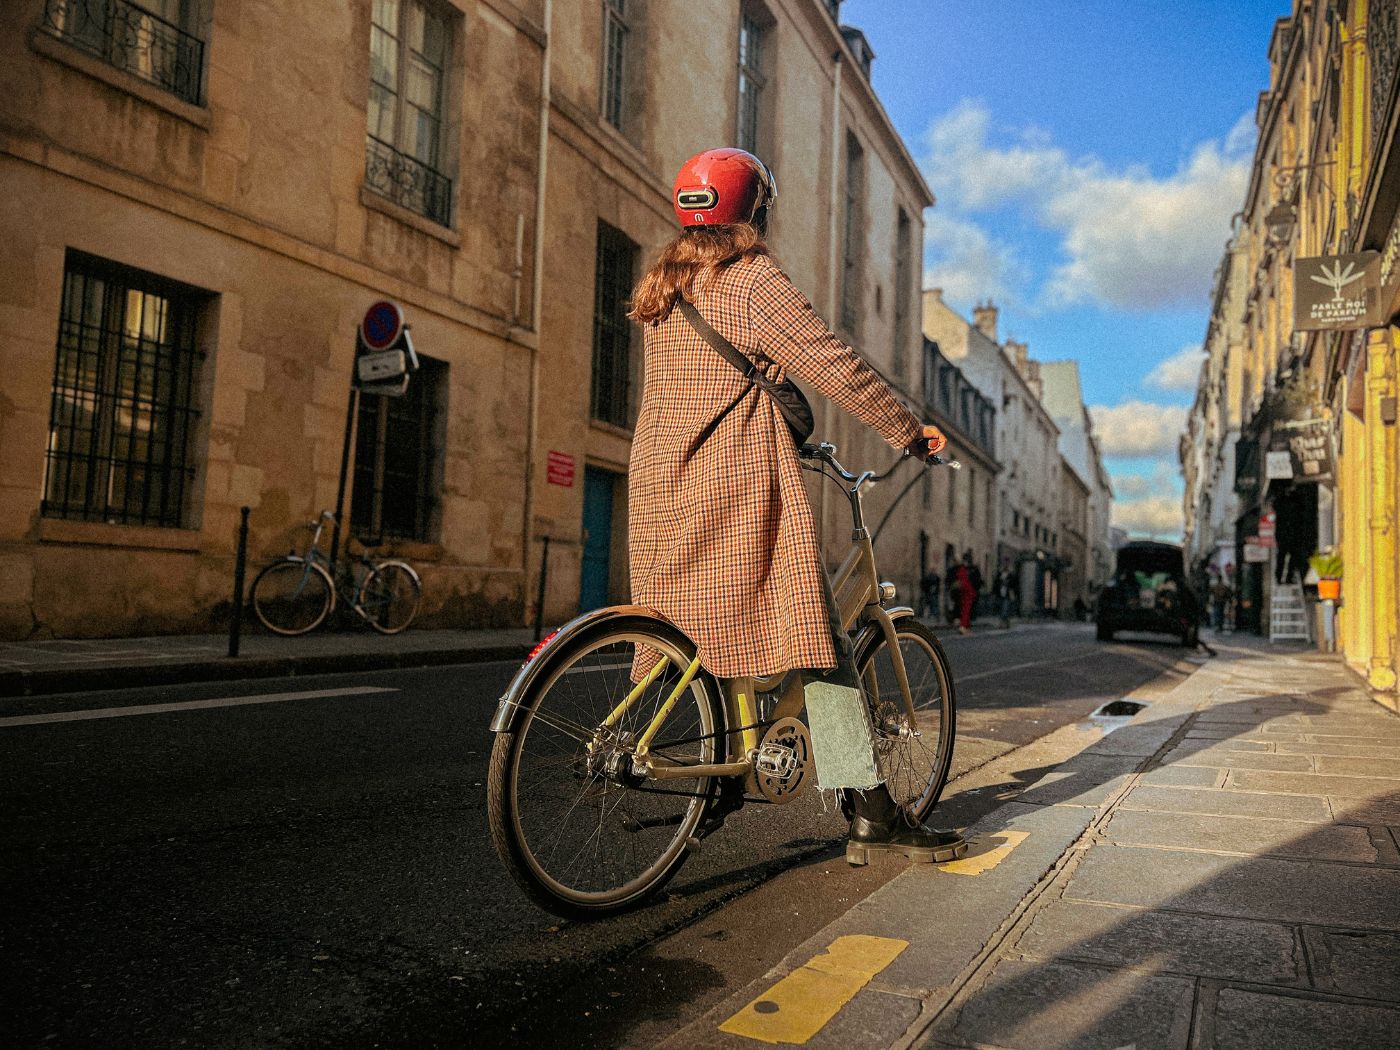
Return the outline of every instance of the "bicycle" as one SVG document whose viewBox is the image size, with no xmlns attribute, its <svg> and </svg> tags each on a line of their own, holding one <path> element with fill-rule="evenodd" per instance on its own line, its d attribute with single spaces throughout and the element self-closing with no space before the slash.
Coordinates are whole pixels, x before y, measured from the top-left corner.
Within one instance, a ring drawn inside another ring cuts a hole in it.
<svg viewBox="0 0 1400 1050">
<path fill-rule="evenodd" d="M 320 625 L 336 607 L 338 595 L 372 628 L 384 634 L 395 634 L 407 628 L 416 615 L 421 596 L 421 582 L 414 568 L 403 560 L 371 560 L 364 551 L 354 557 L 354 564 L 339 571 L 335 553 L 325 554 L 318 548 L 326 521 L 335 522 L 335 514 L 324 510 L 317 520 L 308 523 L 312 538 L 304 554 L 292 551 L 262 569 L 251 586 L 251 604 L 256 617 L 270 632 L 285 636 L 296 636 L 308 633 Z M 359 540 L 362 549 L 378 545 Z"/>
<path fill-rule="evenodd" d="M 490 729 L 495 734 L 487 780 L 488 821 L 499 858 L 526 895 L 545 909 L 566 917 L 600 917 L 635 906 L 661 889 L 699 844 L 748 801 L 782 805 L 798 797 L 813 779 L 811 736 L 799 716 L 804 705 L 802 676 L 794 671 L 764 679 L 741 679 L 727 690 L 700 665 L 695 646 L 677 627 L 643 606 L 616 606 L 583 614 L 544 640 L 529 656 L 498 705 Z M 803 466 L 844 485 L 854 522 L 852 547 L 831 580 L 842 627 L 849 632 L 875 732 L 877 764 L 895 799 L 918 821 L 925 819 L 940 797 L 951 768 L 955 726 L 953 681 L 941 645 L 907 606 L 894 606 L 895 588 L 878 580 L 872 539 L 863 518 L 862 493 L 868 485 L 891 475 L 907 455 L 883 474 L 849 472 L 836 460 L 834 445 L 801 446 Z M 642 645 L 661 657 L 638 681 L 634 679 L 634 654 Z M 846 857 L 854 865 L 868 862 L 868 850 L 851 842 Z"/>
</svg>

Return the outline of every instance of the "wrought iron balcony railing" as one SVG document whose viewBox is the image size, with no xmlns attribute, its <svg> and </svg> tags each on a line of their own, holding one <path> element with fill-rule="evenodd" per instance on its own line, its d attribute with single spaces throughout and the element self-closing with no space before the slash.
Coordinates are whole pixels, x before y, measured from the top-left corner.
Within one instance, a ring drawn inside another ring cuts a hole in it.
<svg viewBox="0 0 1400 1050">
<path fill-rule="evenodd" d="M 46 0 L 41 28 L 46 32 L 87 53 L 161 88 L 194 105 L 201 105 L 204 42 L 172 23 L 127 0 Z"/>
<path fill-rule="evenodd" d="M 369 188 L 394 202 L 443 226 L 451 226 L 451 180 L 427 165 L 372 136 L 368 136 L 365 181 Z"/>
<path fill-rule="evenodd" d="M 1369 5 L 1367 34 L 1371 82 L 1370 102 L 1371 136 L 1373 147 L 1388 126 L 1389 106 L 1397 74 L 1400 70 L 1400 17 L 1393 2 Z"/>
</svg>

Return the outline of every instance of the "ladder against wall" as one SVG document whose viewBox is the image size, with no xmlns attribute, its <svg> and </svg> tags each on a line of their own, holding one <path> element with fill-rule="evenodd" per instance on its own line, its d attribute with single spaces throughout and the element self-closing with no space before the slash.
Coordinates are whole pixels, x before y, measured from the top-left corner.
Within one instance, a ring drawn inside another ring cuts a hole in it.
<svg viewBox="0 0 1400 1050">
<path fill-rule="evenodd" d="M 1296 640 L 1311 641 L 1311 635 L 1308 610 L 1301 583 L 1282 583 L 1275 586 L 1270 605 L 1270 625 L 1269 638 L 1271 642 L 1286 640 Z"/>
</svg>

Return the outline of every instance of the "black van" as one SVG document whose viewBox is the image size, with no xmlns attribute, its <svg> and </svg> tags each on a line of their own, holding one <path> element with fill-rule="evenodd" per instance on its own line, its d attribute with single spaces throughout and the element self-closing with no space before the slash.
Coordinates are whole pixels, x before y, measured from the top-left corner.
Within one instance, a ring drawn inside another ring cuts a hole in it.
<svg viewBox="0 0 1400 1050">
<path fill-rule="evenodd" d="M 1114 633 L 1121 630 L 1169 633 L 1177 636 L 1183 646 L 1196 647 L 1198 639 L 1200 606 L 1186 579 L 1182 548 L 1175 545 L 1150 541 L 1132 541 L 1118 549 L 1114 578 L 1099 592 L 1096 605 L 1097 638 L 1103 641 L 1112 640 Z"/>
</svg>

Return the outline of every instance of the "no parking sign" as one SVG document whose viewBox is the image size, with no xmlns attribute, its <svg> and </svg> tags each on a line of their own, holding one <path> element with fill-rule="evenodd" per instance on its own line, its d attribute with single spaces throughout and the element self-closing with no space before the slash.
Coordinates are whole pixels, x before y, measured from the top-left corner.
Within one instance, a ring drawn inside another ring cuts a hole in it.
<svg viewBox="0 0 1400 1050">
<path fill-rule="evenodd" d="M 357 330 L 357 351 L 354 381 L 362 393 L 401 396 L 406 390 L 409 377 L 419 365 L 402 309 L 397 303 L 386 299 L 375 302 L 368 308 Z"/>
</svg>

